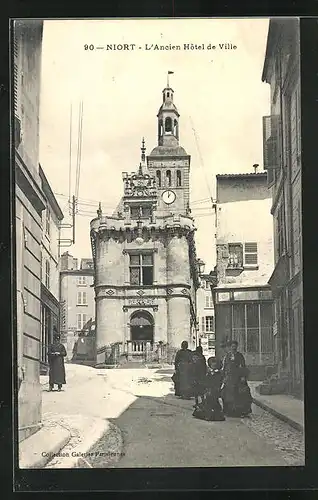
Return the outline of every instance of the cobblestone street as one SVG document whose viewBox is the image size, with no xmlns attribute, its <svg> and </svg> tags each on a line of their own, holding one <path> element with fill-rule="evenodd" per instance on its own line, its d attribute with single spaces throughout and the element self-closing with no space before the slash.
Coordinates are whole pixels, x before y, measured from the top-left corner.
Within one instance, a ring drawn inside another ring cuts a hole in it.
<svg viewBox="0 0 318 500">
<path fill-rule="evenodd" d="M 304 449 L 301 433 L 254 405 L 251 418 L 241 419 L 227 418 L 226 422 L 205 422 L 192 418 L 193 401 L 181 400 L 174 397 L 170 370 L 141 369 L 123 370 L 97 370 L 83 366 L 67 365 L 68 383 L 62 393 L 43 391 L 45 418 L 47 423 L 57 421 L 71 431 L 72 437 L 67 446 L 62 450 L 69 457 L 56 457 L 48 463 L 47 468 L 156 467 L 181 467 L 264 466 L 296 466 L 304 463 Z M 91 449 L 84 443 L 93 432 L 97 436 Z M 75 464 L 72 454 L 81 457 Z"/>
</svg>

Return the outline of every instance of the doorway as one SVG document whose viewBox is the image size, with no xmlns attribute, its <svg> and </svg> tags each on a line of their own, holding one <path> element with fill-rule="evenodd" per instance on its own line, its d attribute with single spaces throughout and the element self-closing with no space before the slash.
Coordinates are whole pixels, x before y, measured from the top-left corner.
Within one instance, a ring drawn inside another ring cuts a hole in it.
<svg viewBox="0 0 318 500">
<path fill-rule="evenodd" d="M 145 311 L 136 311 L 131 315 L 130 324 L 130 337 L 132 341 L 139 342 L 144 342 L 149 341 L 153 344 L 154 330 L 154 321 L 152 316 L 149 312 Z"/>
</svg>

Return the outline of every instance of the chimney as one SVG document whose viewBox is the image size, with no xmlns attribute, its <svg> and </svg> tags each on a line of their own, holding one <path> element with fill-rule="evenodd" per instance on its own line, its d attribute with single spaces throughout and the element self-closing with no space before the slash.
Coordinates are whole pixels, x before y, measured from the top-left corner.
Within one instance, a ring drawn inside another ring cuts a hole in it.
<svg viewBox="0 0 318 500">
<path fill-rule="evenodd" d="M 255 175 L 256 174 L 259 166 L 259 164 L 255 164 L 253 165 L 254 171 Z"/>
</svg>

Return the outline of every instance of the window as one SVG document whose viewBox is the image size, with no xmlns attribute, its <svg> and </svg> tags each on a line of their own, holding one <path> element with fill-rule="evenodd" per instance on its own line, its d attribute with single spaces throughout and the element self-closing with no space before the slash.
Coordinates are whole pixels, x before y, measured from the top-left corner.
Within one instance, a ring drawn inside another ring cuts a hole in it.
<svg viewBox="0 0 318 500">
<path fill-rule="evenodd" d="M 47 260 L 46 259 L 45 266 L 45 285 L 48 290 L 50 287 L 50 262 Z"/>
<path fill-rule="evenodd" d="M 206 316 L 205 319 L 205 332 L 213 332 L 214 330 L 214 317 L 212 316 Z"/>
<path fill-rule="evenodd" d="M 168 170 L 166 172 L 166 185 L 170 187 L 171 185 L 171 172 L 172 171 Z"/>
<path fill-rule="evenodd" d="M 16 114 L 18 111 L 18 68 L 17 64 L 14 63 L 13 80 L 13 92 L 14 110 Z"/>
<path fill-rule="evenodd" d="M 177 180 L 176 184 L 178 188 L 179 187 L 181 186 L 181 171 L 179 170 L 178 169 L 176 174 L 177 176 Z"/>
<path fill-rule="evenodd" d="M 153 285 L 153 254 L 130 254 L 130 285 Z"/>
<path fill-rule="evenodd" d="M 206 290 L 210 290 L 210 281 L 206 280 L 205 283 L 205 288 Z"/>
<path fill-rule="evenodd" d="M 259 352 L 259 304 L 246 304 L 246 328 L 247 332 L 246 339 L 246 348 L 247 352 Z"/>
<path fill-rule="evenodd" d="M 85 291 L 81 291 L 77 293 L 77 305 L 87 305 L 87 292 Z"/>
<path fill-rule="evenodd" d="M 239 268 L 243 268 L 243 251 L 242 244 L 238 243 L 233 243 L 228 245 L 229 256 L 228 259 L 228 268 L 232 269 Z"/>
<path fill-rule="evenodd" d="M 50 236 L 50 213 L 48 207 L 46 210 L 46 220 L 45 225 L 46 235 L 49 236 Z"/>
<path fill-rule="evenodd" d="M 247 353 L 273 353 L 273 305 L 270 301 L 263 303 L 256 303 L 238 304 L 232 305 L 232 338 L 237 340 L 239 344 L 239 349 Z"/>
<path fill-rule="evenodd" d="M 161 187 L 161 171 L 159 170 L 157 170 L 156 173 L 157 187 Z"/>
<path fill-rule="evenodd" d="M 82 330 L 84 327 L 87 321 L 87 315 L 82 313 L 78 313 L 80 314 L 77 314 L 77 330 Z"/>
<path fill-rule="evenodd" d="M 213 300 L 212 295 L 206 295 L 205 300 L 205 308 L 213 308 Z"/>
<path fill-rule="evenodd" d="M 146 218 L 150 218 L 152 214 L 152 211 L 150 206 L 134 206 L 136 207 L 131 207 L 131 218 L 134 219 Z"/>
<path fill-rule="evenodd" d="M 87 285 L 87 281 L 86 276 L 80 276 L 79 275 L 78 280 L 77 284 L 80 286 L 84 286 Z"/>
<path fill-rule="evenodd" d="M 278 257 L 282 256 L 284 254 L 285 248 L 284 226 L 284 208 L 282 203 L 279 208 L 278 208 L 276 221 L 277 241 L 277 251 Z"/>
<path fill-rule="evenodd" d="M 171 93 L 167 92 L 167 96 L 169 99 L 170 94 Z"/>
<path fill-rule="evenodd" d="M 245 243 L 244 250 L 244 265 L 249 266 L 249 265 L 253 265 L 254 266 L 258 264 L 257 245 L 258 244 L 254 242 L 252 243 Z"/>
<path fill-rule="evenodd" d="M 165 130 L 166 132 L 170 132 L 171 134 L 172 130 L 172 119 L 169 117 L 168 116 L 165 120 Z"/>
<path fill-rule="evenodd" d="M 215 334 L 209 334 L 208 337 L 208 348 L 211 349 L 215 348 Z"/>
<path fill-rule="evenodd" d="M 174 120 L 174 134 L 178 139 L 178 124 L 177 120 Z"/>
</svg>

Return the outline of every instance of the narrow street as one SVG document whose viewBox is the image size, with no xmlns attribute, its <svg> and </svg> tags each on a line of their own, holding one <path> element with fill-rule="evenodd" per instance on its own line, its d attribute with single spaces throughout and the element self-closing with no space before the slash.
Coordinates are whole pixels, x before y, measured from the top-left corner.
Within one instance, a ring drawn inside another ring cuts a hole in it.
<svg viewBox="0 0 318 500">
<path fill-rule="evenodd" d="M 77 467 L 197 467 L 252 466 L 277 466 L 296 465 L 303 460 L 303 452 L 300 433 L 253 405 L 253 417 L 246 419 L 229 418 L 224 422 L 206 422 L 192 418 L 193 401 L 180 400 L 174 396 L 170 369 L 163 370 L 146 369 L 97 370 L 87 367 L 67 364 L 67 384 L 62 392 L 47 392 L 47 388 L 43 385 L 43 414 L 47 422 L 60 418 L 72 422 L 79 414 L 88 417 L 93 423 L 93 418 L 106 419 L 110 421 L 110 431 L 93 446 L 94 456 L 87 458 Z M 81 452 L 81 439 L 76 441 L 76 431 L 67 448 Z M 63 467 L 63 458 L 55 458 L 46 466 L 50 468 Z"/>
</svg>

